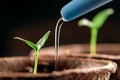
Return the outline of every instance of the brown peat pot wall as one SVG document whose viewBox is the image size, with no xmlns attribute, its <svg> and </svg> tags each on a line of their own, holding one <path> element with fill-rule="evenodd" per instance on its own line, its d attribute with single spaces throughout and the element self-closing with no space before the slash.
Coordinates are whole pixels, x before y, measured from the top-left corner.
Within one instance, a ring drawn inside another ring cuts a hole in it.
<svg viewBox="0 0 120 80">
<path fill-rule="evenodd" d="M 60 46 L 60 51 L 59 49 L 60 53 L 59 51 L 59 56 L 67 56 L 71 57 L 86 58 L 90 58 L 99 59 L 103 59 L 110 60 L 116 62 L 118 66 L 117 69 L 116 73 L 111 75 L 111 76 L 110 80 L 120 80 L 120 44 L 98 44 L 97 47 L 97 54 L 95 55 L 91 55 L 89 54 L 90 50 L 89 45 L 87 44 L 71 44 L 69 45 L 64 45 Z M 46 47 L 48 48 L 44 48 L 39 51 L 39 55 L 41 56 L 48 57 L 46 56 L 51 56 L 51 57 L 55 56 L 55 52 L 54 47 Z M 33 55 L 34 53 L 32 50 L 31 54 Z"/>
<path fill-rule="evenodd" d="M 7 57 L 5 58 L 0 58 L 0 80 L 35 80 L 33 79 L 38 80 L 109 80 L 110 75 L 115 72 L 117 67 L 116 63 L 113 62 L 108 60 L 99 60 L 95 59 L 81 58 L 63 57 L 60 57 L 59 66 L 59 70 L 57 71 L 53 70 L 55 69 L 55 62 L 54 58 L 49 57 L 47 58 L 42 57 L 40 58 L 39 59 L 38 71 L 36 75 L 35 75 L 32 73 L 34 61 L 34 58 L 32 57 Z"/>
</svg>

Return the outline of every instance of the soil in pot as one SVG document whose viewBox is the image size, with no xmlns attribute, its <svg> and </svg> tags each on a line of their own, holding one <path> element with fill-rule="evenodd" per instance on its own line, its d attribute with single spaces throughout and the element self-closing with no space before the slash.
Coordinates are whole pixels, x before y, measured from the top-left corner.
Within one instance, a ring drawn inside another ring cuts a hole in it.
<svg viewBox="0 0 120 80">
<path fill-rule="evenodd" d="M 36 80 L 109 80 L 110 74 L 115 72 L 117 67 L 116 63 L 112 62 L 113 61 L 103 60 L 92 59 L 84 58 L 78 58 L 64 57 L 60 57 L 59 66 L 59 71 L 54 71 L 54 63 L 55 63 L 54 59 L 50 57 L 51 58 L 45 58 L 43 57 L 39 58 L 38 73 L 35 75 L 28 71 L 32 71 L 33 67 L 34 60 L 33 57 L 10 57 L 8 58 L 0 58 L 0 80 L 31 80 L 35 79 Z"/>
<path fill-rule="evenodd" d="M 63 56 L 61 55 L 72 57 L 86 57 L 90 58 L 103 59 L 111 60 L 117 63 L 118 67 L 116 73 L 111 76 L 110 80 L 120 80 L 120 44 L 98 44 L 97 47 L 97 53 L 96 55 L 92 55 L 92 56 L 89 54 L 90 50 L 88 49 L 90 49 L 88 44 L 81 44 L 83 45 L 79 44 L 81 45 L 77 44 L 72 44 L 70 45 L 66 45 L 60 46 L 60 49 L 59 56 Z M 39 53 L 41 53 L 38 55 L 45 56 L 51 56 L 51 57 L 55 55 L 54 47 L 49 47 L 47 48 L 41 49 Z M 31 52 L 32 56 L 34 52 Z M 42 54 L 43 53 L 45 54 Z"/>
</svg>

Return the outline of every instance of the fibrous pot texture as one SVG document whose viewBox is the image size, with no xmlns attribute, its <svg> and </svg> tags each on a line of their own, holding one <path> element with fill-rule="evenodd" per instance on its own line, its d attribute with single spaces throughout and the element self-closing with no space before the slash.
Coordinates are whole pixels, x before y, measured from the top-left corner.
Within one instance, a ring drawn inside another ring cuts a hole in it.
<svg viewBox="0 0 120 80">
<path fill-rule="evenodd" d="M 110 74 L 115 72 L 117 67 L 116 63 L 112 62 L 113 61 L 103 60 L 92 59 L 84 58 L 80 58 L 64 57 L 60 57 L 58 69 L 58 71 L 55 71 L 55 62 L 54 58 L 49 57 L 47 58 L 42 57 L 40 58 L 39 59 L 38 71 L 36 75 L 35 75 L 32 73 L 34 61 L 33 57 L 7 57 L 5 58 L 0 58 L 0 80 L 31 80 L 35 79 L 40 80 L 109 80 Z"/>
</svg>

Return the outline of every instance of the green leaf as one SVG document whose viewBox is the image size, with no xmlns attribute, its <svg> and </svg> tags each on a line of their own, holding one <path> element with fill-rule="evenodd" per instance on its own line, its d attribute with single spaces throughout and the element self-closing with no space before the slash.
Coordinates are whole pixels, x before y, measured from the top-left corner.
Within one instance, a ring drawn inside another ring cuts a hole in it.
<svg viewBox="0 0 120 80">
<path fill-rule="evenodd" d="M 106 9 L 100 12 L 94 17 L 92 21 L 90 21 L 87 19 L 81 19 L 78 23 L 79 26 L 86 26 L 90 28 L 94 28 L 99 29 L 101 26 L 102 28 L 102 26 L 109 16 L 113 14 L 114 12 L 114 10 L 110 8 L 108 9 Z"/>
<path fill-rule="evenodd" d="M 90 27 L 94 25 L 92 22 L 85 18 L 83 19 L 81 19 L 78 23 L 79 26 L 86 26 L 90 28 Z"/>
<path fill-rule="evenodd" d="M 108 17 L 114 13 L 114 10 L 110 8 L 108 9 L 106 9 L 100 12 L 93 18 L 92 22 L 94 23 L 94 27 L 96 28 L 100 28 L 104 23 Z"/>
<path fill-rule="evenodd" d="M 35 44 L 30 41 L 23 39 L 19 37 L 14 37 L 14 39 L 16 39 L 20 40 L 24 42 L 36 51 L 38 51 L 45 43 L 49 36 L 50 32 L 49 30 L 39 41 Z"/>
<path fill-rule="evenodd" d="M 36 46 L 37 45 L 27 40 L 23 39 L 19 37 L 14 37 L 14 39 L 16 39 L 20 40 L 24 42 L 36 51 L 38 50 L 38 47 Z"/>
<path fill-rule="evenodd" d="M 44 45 L 49 36 L 50 32 L 51 31 L 48 31 L 36 44 L 38 48 L 38 50 Z"/>
</svg>

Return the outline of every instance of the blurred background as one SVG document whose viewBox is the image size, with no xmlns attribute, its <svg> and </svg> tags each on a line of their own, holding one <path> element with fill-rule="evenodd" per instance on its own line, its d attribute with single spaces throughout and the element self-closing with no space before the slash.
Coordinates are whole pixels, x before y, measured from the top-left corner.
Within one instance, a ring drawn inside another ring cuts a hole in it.
<svg viewBox="0 0 120 80">
<path fill-rule="evenodd" d="M 18 56 L 29 55 L 31 48 L 29 47 L 24 43 L 18 40 L 14 40 L 13 37 L 18 36 L 23 38 L 34 42 L 35 43 L 49 30 L 51 30 L 51 34 L 44 47 L 50 46 L 54 46 L 54 31 L 57 20 L 61 17 L 60 12 L 61 8 L 71 0 L 41 0 L 37 1 L 33 0 L 33 1 L 28 0 L 30 1 L 23 0 L 25 1 L 17 0 L 16 1 L 8 0 L 10 1 L 2 0 L 0 2 L 0 57 L 7 56 Z M 112 8 L 115 10 L 115 14 L 109 17 L 109 18 L 100 30 L 99 32 L 98 39 L 98 43 L 120 43 L 120 9 L 119 4 L 120 6 L 120 0 L 114 0 L 114 1 L 106 5 L 88 13 L 70 22 L 64 24 L 61 31 L 60 44 L 60 45 L 67 44 L 75 44 L 79 43 L 80 44 L 89 43 L 90 33 L 89 29 L 85 27 L 78 27 L 77 23 L 78 21 L 79 20 L 83 18 L 87 18 L 91 20 L 98 12 L 104 9 L 108 8 Z"/>
</svg>

